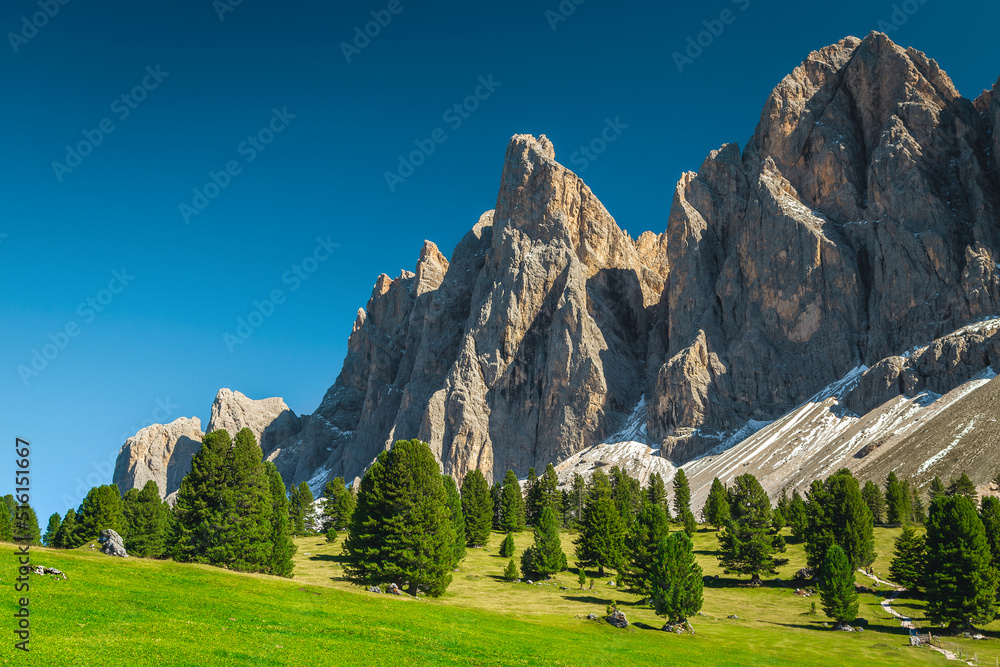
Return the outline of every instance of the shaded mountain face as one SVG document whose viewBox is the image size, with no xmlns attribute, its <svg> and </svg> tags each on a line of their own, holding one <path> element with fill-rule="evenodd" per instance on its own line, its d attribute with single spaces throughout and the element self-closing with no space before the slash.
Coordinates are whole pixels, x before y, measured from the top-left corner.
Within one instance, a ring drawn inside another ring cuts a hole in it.
<svg viewBox="0 0 1000 667">
<path fill-rule="evenodd" d="M 497 203 L 459 243 L 449 261 L 427 241 L 413 273 L 379 277 L 366 308 L 358 312 L 342 372 L 314 415 L 302 417 L 301 430 L 276 448 L 273 458 L 287 481 L 358 476 L 393 440 L 417 437 L 430 443 L 445 471 L 460 478 L 474 467 L 495 478 L 510 467 L 521 475 L 603 442 L 622 427 L 642 398 L 646 418 L 645 441 L 676 465 L 700 455 L 752 420 L 773 420 L 860 365 L 870 366 L 1000 311 L 999 250 L 1000 95 L 988 90 L 974 102 L 962 98 L 935 62 L 874 32 L 864 39 L 849 38 L 813 53 L 773 90 L 746 150 L 729 143 L 709 155 L 697 173 L 684 173 L 674 189 L 665 233 L 629 238 L 579 177 L 558 163 L 547 138 L 516 135 L 507 147 Z M 915 372 L 898 365 L 865 382 L 868 394 L 851 399 L 864 407 L 908 391 L 900 376 Z"/>
</svg>

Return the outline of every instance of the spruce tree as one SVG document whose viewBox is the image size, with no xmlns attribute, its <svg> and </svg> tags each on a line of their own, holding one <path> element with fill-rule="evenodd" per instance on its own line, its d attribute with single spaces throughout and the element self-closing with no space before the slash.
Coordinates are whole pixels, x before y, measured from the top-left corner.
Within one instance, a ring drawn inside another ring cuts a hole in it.
<svg viewBox="0 0 1000 667">
<path fill-rule="evenodd" d="M 906 525 L 894 541 L 894 557 L 890 564 L 889 573 L 894 582 L 910 590 L 923 586 L 925 551 L 925 537 L 917 535 L 915 530 L 911 525 Z"/>
<path fill-rule="evenodd" d="M 346 530 L 349 525 L 356 501 L 352 490 L 347 487 L 342 477 L 338 477 L 326 484 L 323 494 L 324 499 L 322 504 L 323 514 L 321 521 L 321 529 L 327 533 L 331 528 L 335 530 Z M 301 497 L 301 490 L 293 490 L 294 494 Z M 303 514 L 302 519 L 303 533 L 305 524 L 305 518 Z M 294 515 L 289 502 L 290 512 L 290 517 Z"/>
<path fill-rule="evenodd" d="M 651 584 L 649 593 L 651 603 L 658 615 L 666 617 L 668 622 L 673 624 L 684 623 L 701 609 L 703 600 L 703 571 L 694 558 L 692 543 L 689 536 L 684 531 L 677 531 L 662 539 L 655 546 L 650 570 Z"/>
<path fill-rule="evenodd" d="M 885 498 L 880 487 L 869 480 L 865 484 L 862 490 L 862 497 L 872 514 L 874 523 L 881 524 L 885 522 Z"/>
<path fill-rule="evenodd" d="M 983 523 L 985 534 L 991 553 L 991 563 L 1000 573 L 1000 499 L 993 496 L 987 496 L 982 499 L 980 510 L 980 517 Z"/>
<path fill-rule="evenodd" d="M 520 578 L 519 571 L 512 557 L 504 570 L 503 576 L 506 581 L 511 582 L 515 581 Z"/>
<path fill-rule="evenodd" d="M 55 536 L 53 544 L 56 548 L 70 549 L 79 547 L 83 542 L 77 542 L 76 521 L 76 516 L 74 508 L 69 508 Z"/>
<path fill-rule="evenodd" d="M 703 520 L 712 525 L 718 530 L 725 526 L 730 516 L 730 511 L 728 498 L 726 489 L 717 476 L 713 481 L 710 491 L 702 511 Z"/>
<path fill-rule="evenodd" d="M 13 542 L 13 512 L 9 510 L 8 506 L 4 503 L 0 503 L 0 542 Z"/>
<path fill-rule="evenodd" d="M 532 576 L 536 578 L 547 578 L 566 568 L 567 560 L 561 546 L 558 522 L 551 506 L 544 504 L 537 525 L 534 530 L 534 544 L 523 552 L 522 559 L 522 565 L 521 569 L 525 576 Z"/>
<path fill-rule="evenodd" d="M 263 454 L 252 431 L 245 427 L 236 436 L 225 467 L 224 486 L 218 491 L 222 498 L 222 523 L 218 534 L 207 550 L 209 562 L 237 571 L 267 572 L 273 548 L 271 515 L 272 509 L 270 483 L 263 464 Z"/>
<path fill-rule="evenodd" d="M 297 548 L 292 539 L 289 512 L 289 503 L 284 483 L 274 463 L 266 460 L 263 465 L 268 484 L 268 490 L 270 499 L 271 547 L 266 569 L 267 573 L 277 576 L 291 578 L 294 566 L 292 560 Z"/>
<path fill-rule="evenodd" d="M 508 533 L 502 542 L 499 551 L 499 555 L 502 557 L 510 557 L 514 555 L 515 551 L 515 545 L 513 535 L 513 533 Z"/>
<path fill-rule="evenodd" d="M 669 523 L 663 504 L 654 502 L 647 498 L 639 515 L 626 537 L 627 561 L 622 574 L 622 583 L 640 595 L 649 596 L 652 590 L 652 569 L 659 544 L 669 535 Z"/>
<path fill-rule="evenodd" d="M 447 503 L 455 537 L 453 552 L 453 569 L 466 556 L 466 521 L 462 511 L 462 502 L 459 490 L 454 479 L 451 475 L 443 475 L 442 482 L 444 486 L 447 498 Z"/>
<path fill-rule="evenodd" d="M 485 476 L 479 469 L 473 469 L 466 474 L 461 489 L 461 505 L 465 523 L 466 544 L 470 547 L 481 547 L 487 545 L 490 535 L 493 517 L 493 502 Z"/>
<path fill-rule="evenodd" d="M 969 498 L 975 506 L 978 496 L 975 486 L 966 473 L 962 473 L 959 478 L 952 480 L 947 491 L 947 495 L 951 497 L 960 495 Z"/>
<path fill-rule="evenodd" d="M 659 505 L 665 509 L 668 508 L 666 487 L 662 475 L 654 471 L 650 476 L 646 491 L 646 499 L 655 505 Z"/>
<path fill-rule="evenodd" d="M 935 476 L 931 482 L 929 488 L 929 497 L 931 502 L 938 497 L 945 496 L 947 492 L 945 487 L 939 476 Z"/>
<path fill-rule="evenodd" d="M 679 468 L 676 473 L 673 482 L 674 497 L 673 504 L 676 520 L 683 525 L 689 536 L 693 535 L 696 526 L 696 522 L 693 514 L 690 508 L 690 501 L 691 497 L 689 483 L 684 470 Z"/>
<path fill-rule="evenodd" d="M 131 489 L 123 500 L 123 514 L 126 526 L 125 541 L 126 549 L 130 555 L 152 558 L 159 558 L 165 556 L 169 548 L 168 542 L 171 519 L 169 505 L 161 499 L 157 483 L 149 479 L 141 490 Z"/>
<path fill-rule="evenodd" d="M 505 532 L 520 532 L 525 526 L 525 506 L 520 484 L 513 470 L 508 470 L 504 477 L 501 494 L 501 530 Z"/>
<path fill-rule="evenodd" d="M 27 504 L 16 505 L 13 519 L 14 541 L 18 543 L 27 544 L 37 546 L 41 546 L 41 533 L 37 517 L 33 508 Z"/>
<path fill-rule="evenodd" d="M 120 492 L 116 484 L 93 487 L 82 502 L 76 513 L 76 523 L 77 539 L 81 544 L 90 541 L 95 541 L 102 530 L 109 529 L 121 535 L 125 532 L 125 525 Z"/>
<path fill-rule="evenodd" d="M 624 545 L 625 527 L 620 513 L 613 499 L 611 486 L 607 477 L 601 469 L 596 469 L 591 479 L 587 498 L 582 517 L 579 536 L 576 541 L 576 554 L 579 566 L 598 567 L 598 577 L 605 577 L 605 568 L 618 569 L 624 564 Z"/>
<path fill-rule="evenodd" d="M 898 479 L 894 471 L 889 473 L 886 484 L 886 520 L 888 524 L 899 525 L 909 521 L 912 503 L 910 493 Z"/>
<path fill-rule="evenodd" d="M 422 590 L 435 597 L 444 593 L 450 583 L 454 555 L 455 537 L 440 468 L 428 445 L 418 440 L 399 440 L 390 450 L 381 452 L 362 480 L 349 533 L 344 545 L 345 575 L 357 584 L 372 585 L 394 582 L 413 596 Z"/>
<path fill-rule="evenodd" d="M 940 624 L 948 623 L 954 630 L 970 629 L 973 623 L 989 623 L 994 617 L 996 592 L 1000 575 L 991 563 L 992 557 L 983 524 L 971 499 L 962 494 L 951 497 L 936 498 L 932 504 L 927 524 L 925 574 L 927 613 L 932 622 Z"/>
<path fill-rule="evenodd" d="M 862 498 L 858 482 L 848 470 L 842 469 L 822 482 L 813 482 L 810 493 L 810 501 L 807 507 L 808 523 L 805 534 L 807 565 L 818 572 L 822 567 L 822 561 L 832 544 L 839 545 L 845 552 L 852 569 L 866 568 L 875 560 L 872 514 Z"/>
<path fill-rule="evenodd" d="M 42 538 L 42 544 L 45 546 L 50 547 L 54 546 L 55 535 L 56 535 L 61 524 L 61 518 L 59 513 L 54 513 L 48 518 L 47 528 Z"/>
<path fill-rule="evenodd" d="M 719 560 L 727 570 L 751 576 L 751 584 L 760 585 L 760 572 L 774 572 L 773 556 L 775 548 L 771 533 L 771 507 L 769 497 L 754 475 L 748 473 L 737 477 L 729 489 L 730 519 L 718 537 L 720 545 Z"/>
<path fill-rule="evenodd" d="M 855 575 L 847 554 L 838 544 L 832 544 L 823 555 L 821 568 L 819 574 L 818 586 L 824 612 L 840 624 L 845 624 L 856 618 L 859 605 L 857 592 L 855 588 Z"/>
<path fill-rule="evenodd" d="M 229 434 L 225 429 L 218 429 L 206 434 L 203 438 L 201 447 L 192 458 L 191 469 L 181 482 L 175 507 L 178 534 L 173 557 L 180 562 L 210 563 L 208 548 L 213 544 L 222 528 L 224 518 L 222 491 L 226 483 L 226 467 L 232 444 Z"/>
</svg>

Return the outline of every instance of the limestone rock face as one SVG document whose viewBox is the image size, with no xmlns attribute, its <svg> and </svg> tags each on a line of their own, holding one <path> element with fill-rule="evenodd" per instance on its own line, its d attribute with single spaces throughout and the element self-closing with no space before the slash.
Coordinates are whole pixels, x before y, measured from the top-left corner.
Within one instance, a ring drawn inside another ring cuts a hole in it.
<svg viewBox="0 0 1000 667">
<path fill-rule="evenodd" d="M 101 544 L 101 552 L 107 555 L 124 558 L 128 558 L 123 539 L 116 531 L 110 529 L 106 529 L 101 531 L 97 541 Z"/>
<path fill-rule="evenodd" d="M 155 424 L 141 430 L 125 442 L 118 455 L 113 480 L 122 493 L 132 488 L 141 488 L 150 480 L 156 482 L 162 498 L 180 488 L 180 482 L 190 469 L 192 456 L 200 449 L 203 435 L 200 419 L 182 417 L 167 425 Z"/>
<path fill-rule="evenodd" d="M 510 467 L 520 475 L 609 443 L 640 405 L 646 417 L 641 446 L 678 465 L 723 446 L 731 447 L 844 377 L 858 382 L 837 395 L 838 406 L 862 414 L 901 396 L 908 400 L 924 392 L 944 393 L 996 362 L 994 337 L 981 332 L 950 333 L 1000 313 L 1000 97 L 996 86 L 973 102 L 962 97 L 934 60 L 875 31 L 862 39 L 850 37 L 815 52 L 776 86 L 744 151 L 732 142 L 709 154 L 698 171 L 684 174 L 673 188 L 664 232 L 628 236 L 578 176 L 559 164 L 549 139 L 516 134 L 507 146 L 495 208 L 482 216 L 446 259 L 434 244 L 426 241 L 413 272 L 379 276 L 366 307 L 358 311 L 342 371 L 314 414 L 300 417 L 264 448 L 289 483 L 307 481 L 317 489 L 333 475 L 353 479 L 396 439 L 419 438 L 429 443 L 445 471 L 459 478 L 474 467 L 495 479 Z"/>
<path fill-rule="evenodd" d="M 280 397 L 273 397 L 256 400 L 249 398 L 238 391 L 223 388 L 219 390 L 211 408 L 211 416 L 207 432 L 225 428 L 233 438 L 242 428 L 251 428 L 261 447 L 265 457 L 272 453 L 280 444 L 297 434 L 301 427 L 298 417 L 288 407 Z"/>
</svg>

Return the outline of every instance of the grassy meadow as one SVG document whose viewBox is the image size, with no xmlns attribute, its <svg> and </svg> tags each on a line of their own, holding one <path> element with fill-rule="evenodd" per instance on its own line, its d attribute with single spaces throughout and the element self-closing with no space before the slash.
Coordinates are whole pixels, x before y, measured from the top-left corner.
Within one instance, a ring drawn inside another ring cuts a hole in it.
<svg viewBox="0 0 1000 667">
<path fill-rule="evenodd" d="M 618 663 L 633 665 L 903 665 L 948 664 L 943 656 L 927 649 L 908 647 L 907 632 L 879 606 L 876 595 L 862 595 L 860 615 L 870 623 L 864 633 L 840 633 L 824 628 L 824 615 L 809 613 L 817 597 L 797 597 L 790 582 L 769 578 L 760 589 L 741 586 L 747 581 L 724 575 L 715 558 L 716 532 L 700 529 L 693 542 L 705 575 L 720 575 L 720 581 L 705 586 L 703 613 L 691 619 L 697 634 L 680 636 L 658 631 L 664 622 L 635 597 L 610 586 L 613 574 L 580 589 L 575 568 L 543 586 L 504 582 L 500 575 L 507 561 L 496 554 L 502 537 L 494 534 L 487 549 L 470 549 L 445 596 L 436 599 L 370 594 L 343 579 L 340 540 L 331 546 L 322 536 L 299 538 L 294 580 L 235 573 L 212 567 L 139 559 L 116 560 L 85 547 L 71 551 L 32 548 L 33 563 L 63 569 L 69 580 L 33 576 L 31 596 L 31 654 L 13 650 L 15 549 L 5 546 L 0 557 L 0 583 L 5 589 L 6 643 L 0 651 L 0 664 L 49 666 L 282 665 L 604 665 Z M 982 664 L 993 664 L 1000 651 L 1000 621 L 986 627 L 993 639 L 984 642 L 956 641 L 970 656 L 977 652 Z M 604 615 L 606 604 L 615 599 L 634 625 L 623 631 L 585 617 L 590 613 Z M 876 528 L 877 571 L 886 577 L 896 529 Z M 790 543 L 778 577 L 787 580 L 805 563 L 801 544 Z M 893 606 L 922 623 L 923 602 L 901 597 Z M 530 544 L 530 531 L 516 536 L 519 551 Z M 572 534 L 563 535 L 564 547 L 572 563 Z"/>
</svg>

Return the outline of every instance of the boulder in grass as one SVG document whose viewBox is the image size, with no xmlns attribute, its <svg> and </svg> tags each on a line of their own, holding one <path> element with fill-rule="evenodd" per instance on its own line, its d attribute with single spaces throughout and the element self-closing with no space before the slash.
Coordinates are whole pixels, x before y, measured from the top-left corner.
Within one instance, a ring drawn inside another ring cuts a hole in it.
<svg viewBox="0 0 1000 667">
<path fill-rule="evenodd" d="M 101 552 L 108 555 L 118 557 L 127 558 L 128 556 L 123 540 L 119 534 L 115 531 L 110 529 L 101 530 L 98 541 L 101 545 Z"/>
<path fill-rule="evenodd" d="M 388 587 L 386 592 L 393 595 L 397 595 L 397 596 L 402 594 L 402 592 L 398 586 L 394 583 L 390 583 Z"/>
<path fill-rule="evenodd" d="M 618 609 L 606 617 L 606 621 L 614 627 L 623 629 L 627 627 L 629 624 L 625 614 Z"/>
</svg>

